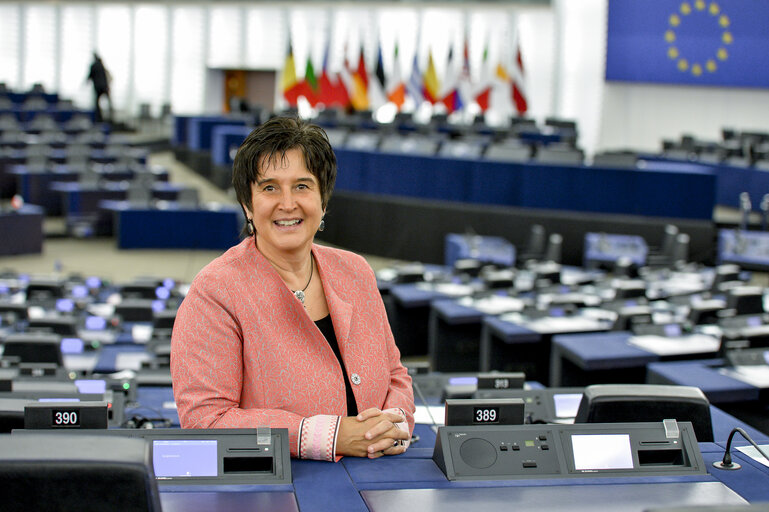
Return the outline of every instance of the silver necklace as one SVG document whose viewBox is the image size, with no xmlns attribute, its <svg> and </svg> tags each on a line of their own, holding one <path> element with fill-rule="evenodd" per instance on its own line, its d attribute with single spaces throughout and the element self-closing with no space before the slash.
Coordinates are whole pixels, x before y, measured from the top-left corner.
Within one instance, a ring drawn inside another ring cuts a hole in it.
<svg viewBox="0 0 769 512">
<path fill-rule="evenodd" d="M 313 276 L 314 264 L 311 256 L 311 271 L 310 276 L 307 283 L 303 289 L 299 290 L 292 290 L 293 293 L 300 302 L 304 305 L 305 299 L 305 292 L 309 286 Z"/>
</svg>

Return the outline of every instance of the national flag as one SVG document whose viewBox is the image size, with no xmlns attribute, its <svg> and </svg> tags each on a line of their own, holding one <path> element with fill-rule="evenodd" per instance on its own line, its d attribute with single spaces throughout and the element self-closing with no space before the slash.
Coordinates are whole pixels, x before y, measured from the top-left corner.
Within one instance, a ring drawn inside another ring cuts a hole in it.
<svg viewBox="0 0 769 512">
<path fill-rule="evenodd" d="M 349 103 L 349 96 L 345 87 L 340 77 L 338 72 L 334 73 L 330 72 L 328 68 L 329 47 L 329 43 L 326 48 L 321 76 L 319 80 L 319 102 L 327 106 L 338 105 L 345 108 Z"/>
<path fill-rule="evenodd" d="M 406 89 L 409 95 L 415 103 L 417 108 L 424 100 L 424 96 L 423 89 L 424 85 L 423 76 L 419 67 L 417 54 L 415 54 L 413 58 L 412 67 L 408 82 L 406 84 Z"/>
<path fill-rule="evenodd" d="M 465 41 L 463 53 L 463 63 L 457 87 L 460 99 L 465 107 L 470 104 L 472 100 L 472 80 L 470 72 L 469 53 L 467 41 Z"/>
<path fill-rule="evenodd" d="M 385 86 L 385 76 L 382 55 L 382 50 L 380 45 L 378 50 L 378 54 L 377 63 L 375 71 L 375 76 L 383 90 Z"/>
<path fill-rule="evenodd" d="M 368 75 L 366 69 L 364 54 L 362 47 L 360 50 L 357 69 L 351 72 L 351 87 L 347 89 L 350 94 L 350 102 L 355 110 L 366 110 L 369 108 L 368 87 Z"/>
<path fill-rule="evenodd" d="M 524 69 L 520 47 L 517 36 L 515 39 L 514 56 L 510 74 L 512 93 L 512 99 L 517 111 L 521 115 L 525 115 L 528 109 L 527 94 L 525 84 Z"/>
<path fill-rule="evenodd" d="M 453 54 L 453 47 L 449 52 L 446 79 L 444 82 L 443 90 L 440 101 L 445 105 L 449 114 L 462 109 L 464 105 L 458 89 L 461 73 L 462 71 L 456 63 Z"/>
<path fill-rule="evenodd" d="M 395 48 L 393 73 L 392 73 L 385 89 L 386 91 L 388 101 L 392 102 L 400 109 L 403 105 L 405 101 L 406 85 L 401 77 L 401 70 L 398 45 L 396 44 Z"/>
<path fill-rule="evenodd" d="M 511 115 L 515 112 L 511 94 L 512 84 L 507 68 L 500 57 L 500 61 L 496 65 L 489 101 L 489 108 L 498 115 L 503 116 Z"/>
<path fill-rule="evenodd" d="M 308 55 L 304 80 L 305 86 L 302 92 L 312 107 L 316 107 L 319 101 L 319 84 L 314 72 L 314 65 L 313 67 L 311 56 Z"/>
<path fill-rule="evenodd" d="M 490 97 L 492 85 L 492 79 L 490 75 L 490 71 L 488 55 L 488 41 L 484 48 L 481 65 L 480 74 L 480 79 L 474 93 L 474 98 L 483 113 L 490 107 Z"/>
<path fill-rule="evenodd" d="M 297 104 L 298 92 L 296 89 L 296 85 L 298 84 L 292 46 L 290 41 L 282 74 L 281 83 L 281 89 L 285 98 L 289 104 L 294 106 Z"/>
<path fill-rule="evenodd" d="M 435 67 L 431 50 L 428 56 L 428 66 L 424 76 L 423 83 L 424 83 L 423 92 L 425 98 L 433 104 L 439 101 L 440 97 L 440 82 Z"/>
<path fill-rule="evenodd" d="M 374 79 L 369 81 L 368 94 L 371 107 L 375 109 L 385 104 L 387 100 L 385 93 L 385 76 L 382 55 L 381 45 L 379 46 L 377 57 L 377 64 L 375 68 Z"/>
</svg>

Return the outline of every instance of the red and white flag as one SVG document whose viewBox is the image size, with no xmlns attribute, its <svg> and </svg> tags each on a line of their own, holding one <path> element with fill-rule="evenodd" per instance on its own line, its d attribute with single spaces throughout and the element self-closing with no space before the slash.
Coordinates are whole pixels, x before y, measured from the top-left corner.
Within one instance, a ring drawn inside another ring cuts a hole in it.
<svg viewBox="0 0 769 512">
<path fill-rule="evenodd" d="M 486 112 L 490 106 L 490 96 L 493 84 L 493 78 L 488 55 L 489 51 L 487 40 L 484 48 L 480 65 L 480 76 L 473 93 L 474 99 L 479 106 L 482 112 Z"/>
<path fill-rule="evenodd" d="M 510 72 L 512 100 L 517 112 L 522 116 L 527 113 L 528 108 L 527 93 L 525 83 L 524 69 L 520 46 L 517 35 L 514 40 L 514 56 Z"/>
</svg>

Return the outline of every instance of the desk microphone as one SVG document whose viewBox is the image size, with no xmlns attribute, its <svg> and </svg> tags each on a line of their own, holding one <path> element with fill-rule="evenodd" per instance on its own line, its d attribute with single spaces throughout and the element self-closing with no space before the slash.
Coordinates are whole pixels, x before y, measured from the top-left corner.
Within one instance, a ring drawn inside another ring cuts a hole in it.
<svg viewBox="0 0 769 512">
<path fill-rule="evenodd" d="M 722 460 L 713 462 L 713 466 L 719 469 L 730 470 L 737 470 L 741 468 L 741 465 L 732 461 L 730 450 L 731 444 L 735 433 L 739 432 L 761 455 L 769 461 L 769 456 L 761 450 L 761 449 L 742 428 L 736 427 L 731 432 L 728 438 L 725 450 L 725 453 Z"/>
<path fill-rule="evenodd" d="M 412 379 L 412 387 L 416 392 L 422 405 L 426 408 L 427 412 L 432 424 L 430 428 L 437 433 L 439 425 L 434 418 L 431 412 L 430 408 L 425 399 L 418 384 L 415 379 Z"/>
</svg>

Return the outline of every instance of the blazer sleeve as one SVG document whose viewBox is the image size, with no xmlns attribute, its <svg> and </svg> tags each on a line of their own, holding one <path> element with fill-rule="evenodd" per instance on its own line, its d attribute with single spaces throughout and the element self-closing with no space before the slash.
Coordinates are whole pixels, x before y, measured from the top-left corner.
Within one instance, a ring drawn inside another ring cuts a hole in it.
<svg viewBox="0 0 769 512">
<path fill-rule="evenodd" d="M 244 409 L 239 406 L 243 382 L 243 340 L 242 333 L 227 286 L 227 280 L 203 271 L 195 280 L 178 311 L 172 334 L 171 369 L 174 394 L 182 428 L 254 428 L 262 426 L 288 429 L 291 456 L 334 461 L 336 438 L 340 417 L 331 415 L 319 415 L 306 418 L 289 411 L 277 409 Z"/>
<path fill-rule="evenodd" d="M 400 429 L 407 426 L 409 434 L 413 433 L 415 423 L 414 418 L 415 410 L 412 381 L 407 369 L 401 364 L 400 352 L 396 345 L 391 328 L 381 296 L 376 286 L 376 278 L 372 269 L 368 266 L 373 284 L 373 290 L 377 298 L 376 302 L 377 306 L 376 310 L 380 331 L 387 348 L 388 365 L 390 369 L 390 380 L 389 387 L 382 410 L 397 409 L 403 413 L 405 420 L 405 424 L 399 424 Z"/>
</svg>

